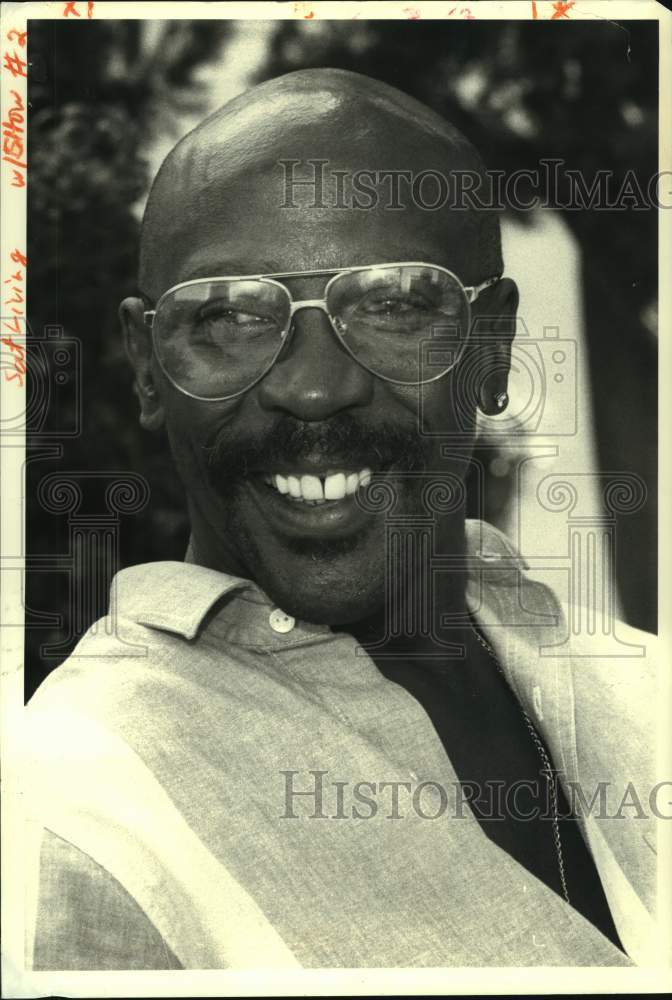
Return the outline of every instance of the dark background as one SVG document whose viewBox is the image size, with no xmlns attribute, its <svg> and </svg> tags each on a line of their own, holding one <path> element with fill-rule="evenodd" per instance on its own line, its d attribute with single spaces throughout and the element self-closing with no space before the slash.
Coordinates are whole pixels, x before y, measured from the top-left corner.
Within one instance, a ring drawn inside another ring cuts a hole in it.
<svg viewBox="0 0 672 1000">
<path fill-rule="evenodd" d="M 48 410 L 29 435 L 26 473 L 27 551 L 29 566 L 26 582 L 26 694 L 62 661 L 90 622 L 105 613 L 108 584 L 104 567 L 89 565 L 67 515 L 44 509 L 44 477 L 52 473 L 94 471 L 102 476 L 87 479 L 77 516 L 103 524 L 105 474 L 133 472 L 149 480 L 152 499 L 138 512 L 118 515 L 119 550 L 113 557 L 122 565 L 162 559 L 182 559 L 188 536 L 183 497 L 171 467 L 164 440 L 140 431 L 131 379 L 122 354 L 116 306 L 125 295 L 135 292 L 139 222 L 132 206 L 146 193 L 151 179 L 143 154 L 152 138 L 174 131 L 174 118 L 185 110 L 206 112 L 206 93 L 194 82 L 198 69 L 219 59 L 233 32 L 229 21 L 161 22 L 162 42 L 147 52 L 141 21 L 29 21 L 28 319 L 34 337 L 55 324 L 81 342 L 81 374 L 52 394 Z M 658 39 L 656 22 L 480 21 L 275 22 L 268 56 L 250 84 L 301 67 L 325 65 L 352 69 L 387 82 L 431 105 L 468 134 L 491 169 L 536 168 L 541 158 L 559 157 L 589 178 L 598 170 L 611 170 L 618 179 L 634 168 L 644 189 L 658 166 Z M 619 521 L 616 573 L 624 617 L 631 625 L 656 630 L 656 476 L 657 450 L 656 340 L 642 317 L 655 306 L 657 291 L 657 220 L 655 211 L 566 211 L 562 213 L 581 245 L 583 292 L 599 468 L 637 472 L 647 484 L 648 501 L 641 511 Z M 468 105 L 455 84 L 476 71 L 485 79 L 480 99 Z M 82 399 L 82 433 L 69 438 L 59 432 L 72 422 L 76 383 Z M 505 495 L 501 482 L 491 492 L 486 515 L 494 522 Z M 89 596 L 76 621 L 71 612 L 73 585 Z M 511 127 L 519 110 L 525 115 L 526 129 Z"/>
</svg>

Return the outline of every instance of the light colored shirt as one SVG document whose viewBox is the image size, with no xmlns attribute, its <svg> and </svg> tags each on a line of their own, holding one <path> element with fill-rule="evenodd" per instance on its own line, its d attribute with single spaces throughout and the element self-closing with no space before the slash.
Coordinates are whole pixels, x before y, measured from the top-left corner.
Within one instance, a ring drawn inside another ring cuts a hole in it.
<svg viewBox="0 0 672 1000">
<path fill-rule="evenodd" d="M 402 687 L 385 679 L 350 635 L 285 617 L 254 584 L 186 562 L 131 566 L 114 579 L 109 616 L 91 628 L 67 662 L 52 673 L 28 705 L 31 762 L 27 965 L 44 969 L 626 965 L 630 961 L 575 910 L 488 839 L 459 795 L 456 775 L 426 712 Z M 582 825 L 623 944 L 633 963 L 645 963 L 654 944 L 655 828 L 654 817 L 609 819 L 630 782 L 645 803 L 653 783 L 655 680 L 651 660 L 652 638 L 619 623 L 620 635 L 643 655 L 604 658 L 594 637 L 573 636 L 570 654 L 548 655 L 548 648 L 568 638 L 565 616 L 550 589 L 525 577 L 523 564 L 505 537 L 480 521 L 466 523 L 472 568 L 467 593 L 469 607 L 496 653 L 518 698 L 538 727 L 565 782 L 581 787 L 589 804 L 600 782 L 607 784 L 607 817 L 584 810 Z"/>
</svg>

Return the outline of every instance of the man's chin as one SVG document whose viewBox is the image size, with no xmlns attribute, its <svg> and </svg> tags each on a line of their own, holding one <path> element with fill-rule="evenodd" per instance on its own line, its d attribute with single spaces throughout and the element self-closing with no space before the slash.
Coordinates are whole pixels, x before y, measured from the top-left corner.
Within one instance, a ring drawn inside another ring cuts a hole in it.
<svg viewBox="0 0 672 1000">
<path fill-rule="evenodd" d="M 306 557 L 314 561 L 319 560 L 326 565 L 334 563 L 340 558 L 355 552 L 363 544 L 361 535 L 353 534 L 353 535 L 327 539 L 292 537 L 285 540 L 284 544 L 287 550 L 298 557 Z"/>
<path fill-rule="evenodd" d="M 297 619 L 315 624 L 340 625 L 358 621 L 375 613 L 384 605 L 387 566 L 385 512 L 372 509 L 353 496 L 314 507 L 280 495 L 259 477 L 250 477 L 241 481 L 228 503 L 221 504 L 227 540 L 235 541 L 237 573 L 252 578 L 276 606 Z M 376 490 L 375 479 L 370 490 Z"/>
<path fill-rule="evenodd" d="M 316 624 L 343 624 L 371 613 L 383 601 L 385 572 L 385 525 L 380 514 L 366 511 L 351 497 L 344 502 L 312 507 L 278 495 L 262 482 L 247 481 L 237 493 L 233 514 L 228 526 L 230 534 L 236 539 L 250 576 L 274 603 L 295 618 Z"/>
<path fill-rule="evenodd" d="M 370 560 L 363 560 L 349 538 L 331 542 L 319 541 L 319 553 L 314 544 L 303 543 L 300 552 L 296 548 L 288 553 L 285 569 L 291 571 L 278 574 L 271 571 L 259 575 L 257 582 L 274 604 L 297 619 L 314 624 L 339 625 L 357 621 L 369 616 L 383 606 L 385 589 L 384 578 L 384 564 L 380 566 Z"/>
</svg>

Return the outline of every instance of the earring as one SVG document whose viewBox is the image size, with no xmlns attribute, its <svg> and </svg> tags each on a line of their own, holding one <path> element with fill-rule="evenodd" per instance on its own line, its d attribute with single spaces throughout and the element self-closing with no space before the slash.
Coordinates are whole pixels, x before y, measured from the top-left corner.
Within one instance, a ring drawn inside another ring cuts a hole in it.
<svg viewBox="0 0 672 1000">
<path fill-rule="evenodd" d="M 497 411 L 501 413 L 505 410 L 508 405 L 509 399 L 507 392 L 501 392 L 494 395 L 494 400 Z"/>
</svg>

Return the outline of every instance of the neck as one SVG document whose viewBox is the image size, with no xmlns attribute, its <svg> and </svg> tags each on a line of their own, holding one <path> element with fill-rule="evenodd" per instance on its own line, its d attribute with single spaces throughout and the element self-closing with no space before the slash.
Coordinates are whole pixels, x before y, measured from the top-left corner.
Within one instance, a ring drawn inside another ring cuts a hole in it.
<svg viewBox="0 0 672 1000">
<path fill-rule="evenodd" d="M 438 649 L 461 641 L 460 636 L 469 623 L 466 600 L 467 571 L 446 564 L 445 555 L 459 561 L 466 553 L 466 537 L 463 512 L 440 518 L 429 532 L 425 523 L 403 518 L 384 539 L 387 547 L 386 574 L 381 603 L 363 618 L 347 622 L 337 628 L 376 642 L 394 637 L 396 641 L 416 648 L 434 643 Z M 191 561 L 237 576 L 254 578 L 245 568 L 218 550 L 215 544 L 204 544 L 199 519 L 192 516 Z"/>
<path fill-rule="evenodd" d="M 388 553 L 388 575 L 384 603 L 367 617 L 340 627 L 366 645 L 373 644 L 392 647 L 396 650 L 411 652 L 445 652 L 446 648 L 463 642 L 465 632 L 471 629 L 466 597 L 467 573 L 465 569 L 440 569 L 440 557 L 432 552 L 421 534 L 405 524 L 392 544 L 395 548 Z M 443 532 L 437 532 L 437 550 L 457 558 L 466 554 L 466 539 L 463 521 L 460 532 L 456 532 L 454 523 L 446 523 Z"/>
</svg>

